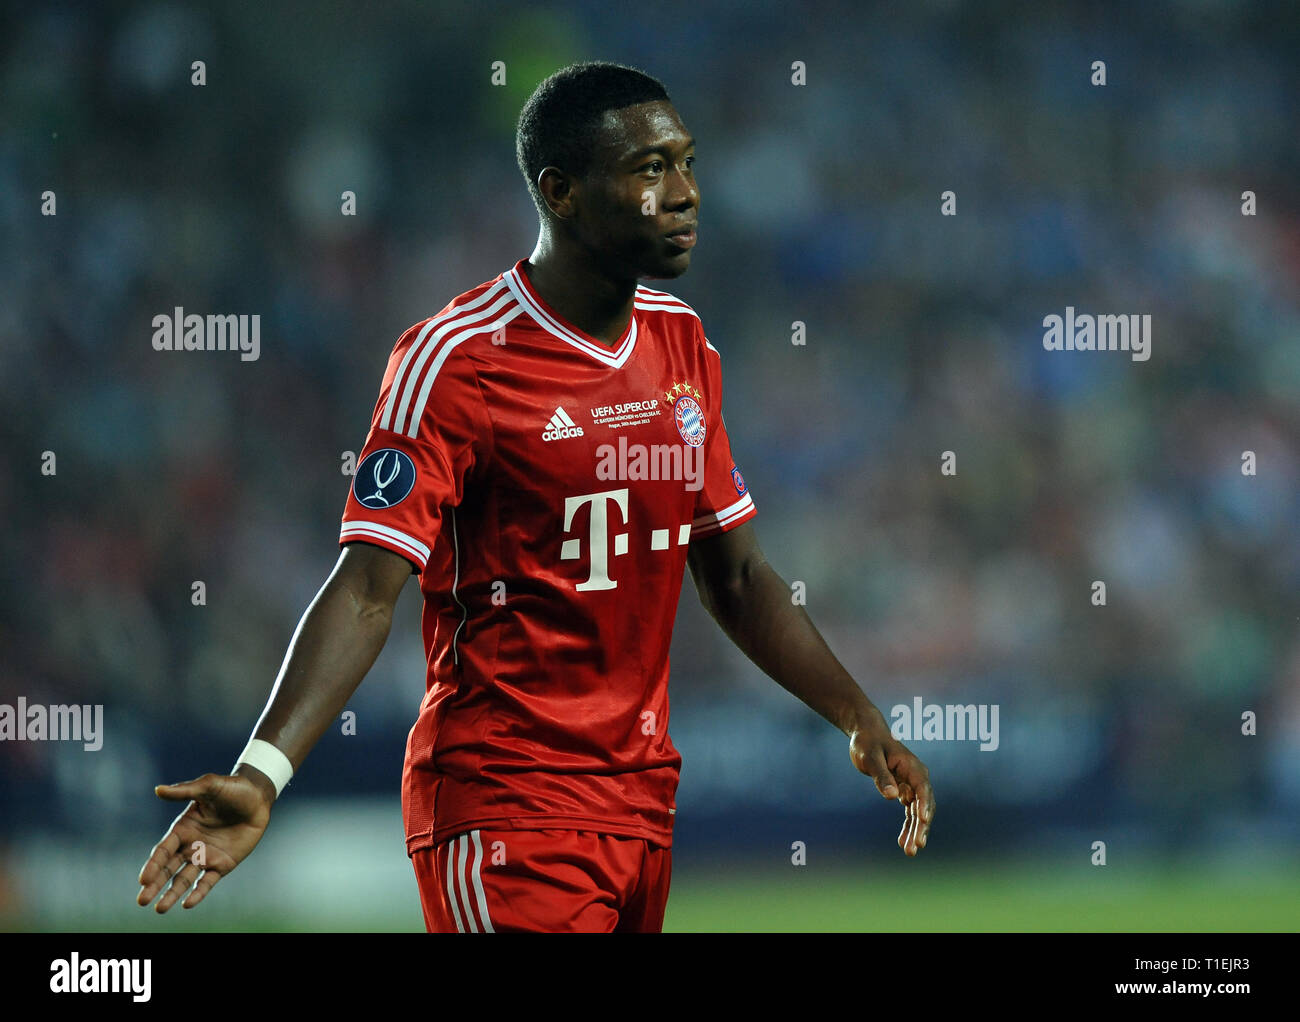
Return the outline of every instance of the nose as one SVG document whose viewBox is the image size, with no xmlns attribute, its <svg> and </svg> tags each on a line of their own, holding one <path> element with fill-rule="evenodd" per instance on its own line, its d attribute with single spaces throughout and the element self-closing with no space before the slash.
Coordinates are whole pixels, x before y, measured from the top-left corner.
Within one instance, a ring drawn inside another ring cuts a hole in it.
<svg viewBox="0 0 1300 1022">
<path fill-rule="evenodd" d="M 692 173 L 683 165 L 678 165 L 672 172 L 670 187 L 667 198 L 667 203 L 673 210 L 695 207 L 699 205 L 699 190 Z"/>
</svg>

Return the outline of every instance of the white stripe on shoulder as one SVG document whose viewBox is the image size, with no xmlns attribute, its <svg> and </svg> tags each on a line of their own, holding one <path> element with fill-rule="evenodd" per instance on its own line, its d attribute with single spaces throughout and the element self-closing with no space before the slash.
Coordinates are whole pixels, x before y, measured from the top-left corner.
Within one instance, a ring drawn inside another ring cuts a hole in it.
<svg viewBox="0 0 1300 1022">
<path fill-rule="evenodd" d="M 651 308 L 662 308 L 688 312 L 698 317 L 698 315 L 690 305 L 676 296 L 666 292 L 648 288 L 642 285 L 637 285 L 635 297 L 638 302 L 646 303 L 644 307 Z"/>
<path fill-rule="evenodd" d="M 411 364 L 430 332 L 452 320 L 474 311 L 493 299 L 506 286 L 504 281 L 499 281 L 484 293 L 466 304 L 449 310 L 431 319 L 422 329 L 416 340 L 404 355 L 394 379 L 380 424 L 383 429 L 393 429 L 392 418 L 397 405 L 398 397 Z"/>
<path fill-rule="evenodd" d="M 516 316 L 520 310 L 510 311 L 514 304 L 513 296 L 507 292 L 501 294 L 491 305 L 472 314 L 443 321 L 434 332 L 421 338 L 417 345 L 412 345 L 412 352 L 417 346 L 421 349 L 409 369 L 391 429 L 415 437 L 419 418 L 437 372 L 445 360 L 445 354 L 454 343 L 446 339 L 454 335 L 456 344 L 470 336 L 463 331 L 480 323 L 477 333 L 484 329 L 494 330 Z M 439 351 L 419 393 L 418 410 L 412 409 L 412 397 L 425 365 L 435 350 Z M 498 319 L 483 323 L 499 313 Z M 408 409 L 412 411 L 412 419 L 407 420 Z"/>
<path fill-rule="evenodd" d="M 405 434 L 413 438 L 417 437 L 421 420 L 438 373 L 452 351 L 461 344 L 473 337 L 493 333 L 510 322 L 524 311 L 510 296 L 504 296 L 487 313 L 496 310 L 498 306 L 505 305 L 496 319 L 460 330 L 455 330 L 461 323 L 451 325 L 454 330 L 438 348 L 438 352 L 431 365 L 412 407 Z M 401 415 L 399 414 L 396 430 L 401 432 Z M 425 357 L 433 350 L 433 346 L 427 346 Z M 412 386 L 418 371 L 412 377 Z"/>
<path fill-rule="evenodd" d="M 686 303 L 669 293 L 638 285 L 636 289 L 636 296 L 635 307 L 648 311 L 655 310 L 673 313 L 689 313 L 702 323 L 698 313 Z M 719 352 L 705 336 L 704 340 L 707 348 L 720 356 Z"/>
<path fill-rule="evenodd" d="M 635 307 L 647 311 L 660 311 L 669 313 L 688 314 L 693 316 L 698 320 L 698 314 L 691 308 L 681 303 L 662 303 L 644 299 L 639 299 L 634 302 Z"/>
</svg>

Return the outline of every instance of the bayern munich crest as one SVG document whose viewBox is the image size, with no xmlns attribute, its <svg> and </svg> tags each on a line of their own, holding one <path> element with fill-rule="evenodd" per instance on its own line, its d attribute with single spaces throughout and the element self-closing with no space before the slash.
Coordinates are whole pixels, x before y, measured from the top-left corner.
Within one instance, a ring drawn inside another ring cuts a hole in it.
<svg viewBox="0 0 1300 1022">
<path fill-rule="evenodd" d="M 706 424 L 703 409 L 699 403 L 700 393 L 686 383 L 678 383 L 665 396 L 671 401 L 675 424 L 684 442 L 693 447 L 699 447 L 705 442 Z"/>
</svg>

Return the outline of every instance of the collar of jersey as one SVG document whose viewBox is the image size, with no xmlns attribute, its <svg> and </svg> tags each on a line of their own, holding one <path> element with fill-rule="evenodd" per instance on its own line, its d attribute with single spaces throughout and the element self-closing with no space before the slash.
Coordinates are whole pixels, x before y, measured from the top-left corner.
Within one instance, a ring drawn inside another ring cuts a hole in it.
<svg viewBox="0 0 1300 1022">
<path fill-rule="evenodd" d="M 616 348 L 610 349 L 576 327 L 564 322 L 535 292 L 521 268 L 524 259 L 520 259 L 505 275 L 506 283 L 523 308 L 541 328 L 600 362 L 612 368 L 621 368 L 632 354 L 637 338 L 637 318 L 634 310 L 628 325 Z"/>
</svg>

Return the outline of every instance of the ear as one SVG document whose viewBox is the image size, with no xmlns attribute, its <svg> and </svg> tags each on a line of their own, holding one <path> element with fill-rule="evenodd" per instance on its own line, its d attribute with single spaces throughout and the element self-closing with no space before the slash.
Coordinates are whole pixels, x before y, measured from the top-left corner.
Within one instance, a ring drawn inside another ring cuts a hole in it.
<svg viewBox="0 0 1300 1022">
<path fill-rule="evenodd" d="M 564 172 L 553 166 L 548 166 L 540 173 L 537 184 L 543 199 L 553 214 L 560 219 L 569 219 L 574 215 L 576 197 L 573 182 Z"/>
</svg>

